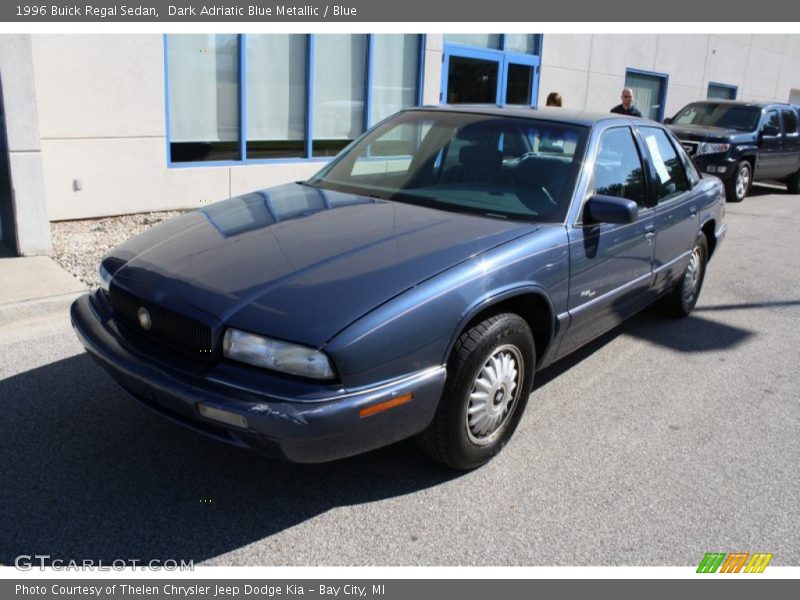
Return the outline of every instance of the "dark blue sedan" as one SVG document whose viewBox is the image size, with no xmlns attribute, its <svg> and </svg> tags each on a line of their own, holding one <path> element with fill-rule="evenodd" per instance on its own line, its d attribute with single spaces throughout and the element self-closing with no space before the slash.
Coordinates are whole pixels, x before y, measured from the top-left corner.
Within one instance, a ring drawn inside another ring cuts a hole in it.
<svg viewBox="0 0 800 600">
<path fill-rule="evenodd" d="M 617 116 L 520 109 L 442 107 L 403 111 L 371 129 L 311 179 L 232 198 L 179 217 L 130 240 L 105 256 L 100 267 L 103 286 L 72 305 L 72 323 L 83 345 L 118 384 L 147 407 L 176 422 L 217 439 L 297 462 L 321 462 L 349 456 L 416 435 L 426 453 L 453 468 L 470 469 L 485 463 L 508 442 L 525 411 L 536 371 L 568 354 L 656 300 L 670 315 L 685 316 L 695 307 L 708 261 L 725 235 L 723 186 L 717 178 L 701 176 L 674 137 L 658 123 Z"/>
</svg>

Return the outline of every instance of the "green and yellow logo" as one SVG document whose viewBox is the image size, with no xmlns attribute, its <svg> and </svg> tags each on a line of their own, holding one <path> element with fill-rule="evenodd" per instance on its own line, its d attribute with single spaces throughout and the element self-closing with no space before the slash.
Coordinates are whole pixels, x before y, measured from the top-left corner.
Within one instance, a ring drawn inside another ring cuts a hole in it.
<svg viewBox="0 0 800 600">
<path fill-rule="evenodd" d="M 703 559 L 700 563 L 697 569 L 696 573 L 738 573 L 743 571 L 745 573 L 763 573 L 773 556 L 772 553 L 752 553 L 706 553 Z"/>
</svg>

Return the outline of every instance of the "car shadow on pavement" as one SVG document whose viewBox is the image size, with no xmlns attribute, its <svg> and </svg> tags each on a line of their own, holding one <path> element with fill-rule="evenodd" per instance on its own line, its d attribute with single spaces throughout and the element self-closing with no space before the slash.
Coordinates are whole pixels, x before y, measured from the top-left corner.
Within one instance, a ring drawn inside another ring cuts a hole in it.
<svg viewBox="0 0 800 600">
<path fill-rule="evenodd" d="M 296 465 L 269 460 L 253 453 L 198 436 L 146 411 L 115 386 L 87 354 L 81 354 L 0 381 L 0 435 L 5 449 L 0 471 L 0 564 L 13 564 L 18 555 L 45 554 L 60 560 L 95 559 L 108 563 L 118 559 L 202 561 L 242 547 L 310 519 L 334 507 L 363 503 L 407 494 L 440 484 L 460 475 L 429 460 L 408 441 L 360 456 L 322 465 Z"/>
<path fill-rule="evenodd" d="M 651 307 L 633 317 L 537 374 L 534 389 L 541 387 L 582 361 L 621 335 L 631 336 L 678 352 L 691 353 L 730 349 L 742 343 L 754 334 L 750 331 L 698 316 L 694 313 L 684 319 L 678 319 L 662 316 L 656 307 Z M 703 308 L 698 306 L 695 310 L 700 312 Z"/>
</svg>

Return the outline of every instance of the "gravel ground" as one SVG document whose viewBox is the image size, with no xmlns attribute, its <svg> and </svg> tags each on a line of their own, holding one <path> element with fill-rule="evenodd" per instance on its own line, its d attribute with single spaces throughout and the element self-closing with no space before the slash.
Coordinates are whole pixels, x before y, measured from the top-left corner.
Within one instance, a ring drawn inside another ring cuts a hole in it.
<svg viewBox="0 0 800 600">
<path fill-rule="evenodd" d="M 157 224 L 184 213 L 181 211 L 164 211 L 93 219 L 58 222 L 51 223 L 51 231 L 53 250 L 52 258 L 62 267 L 92 289 L 99 286 L 99 279 L 97 271 L 100 260 L 110 249 Z"/>
</svg>

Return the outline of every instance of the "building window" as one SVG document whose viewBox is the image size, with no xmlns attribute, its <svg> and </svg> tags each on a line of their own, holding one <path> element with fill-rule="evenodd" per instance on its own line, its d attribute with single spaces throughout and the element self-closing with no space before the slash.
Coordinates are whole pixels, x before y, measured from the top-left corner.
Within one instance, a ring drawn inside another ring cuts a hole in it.
<svg viewBox="0 0 800 600">
<path fill-rule="evenodd" d="M 276 159 L 291 160 L 333 156 L 368 127 L 399 110 L 420 103 L 421 35 L 310 35 L 288 34 L 223 35 L 170 34 L 165 36 L 168 140 L 170 163 L 248 163 Z"/>
<path fill-rule="evenodd" d="M 736 86 L 718 83 L 708 83 L 707 99 L 734 100 L 736 99 L 738 89 Z"/>
<path fill-rule="evenodd" d="M 444 47 L 441 101 L 450 104 L 471 103 L 534 106 L 538 94 L 541 36 L 536 34 L 446 34 L 444 38 Z"/>
<path fill-rule="evenodd" d="M 239 138 L 238 39 L 236 35 L 171 35 L 167 64 L 169 73 L 169 137 L 172 160 L 176 162 L 203 160 L 239 160 Z"/>
<path fill-rule="evenodd" d="M 626 72 L 625 87 L 634 90 L 634 105 L 641 112 L 643 117 L 658 121 L 663 120 L 666 98 L 668 75 L 628 69 Z"/>
<path fill-rule="evenodd" d="M 247 35 L 246 40 L 246 91 L 247 97 L 246 134 L 246 153 L 248 158 L 276 158 L 305 157 L 307 77 L 307 40 L 305 35 L 270 35 Z"/>
<path fill-rule="evenodd" d="M 364 131 L 364 116 L 367 44 L 365 35 L 342 35 L 316 36 L 314 51 L 313 152 L 314 156 L 333 156 Z"/>
</svg>

